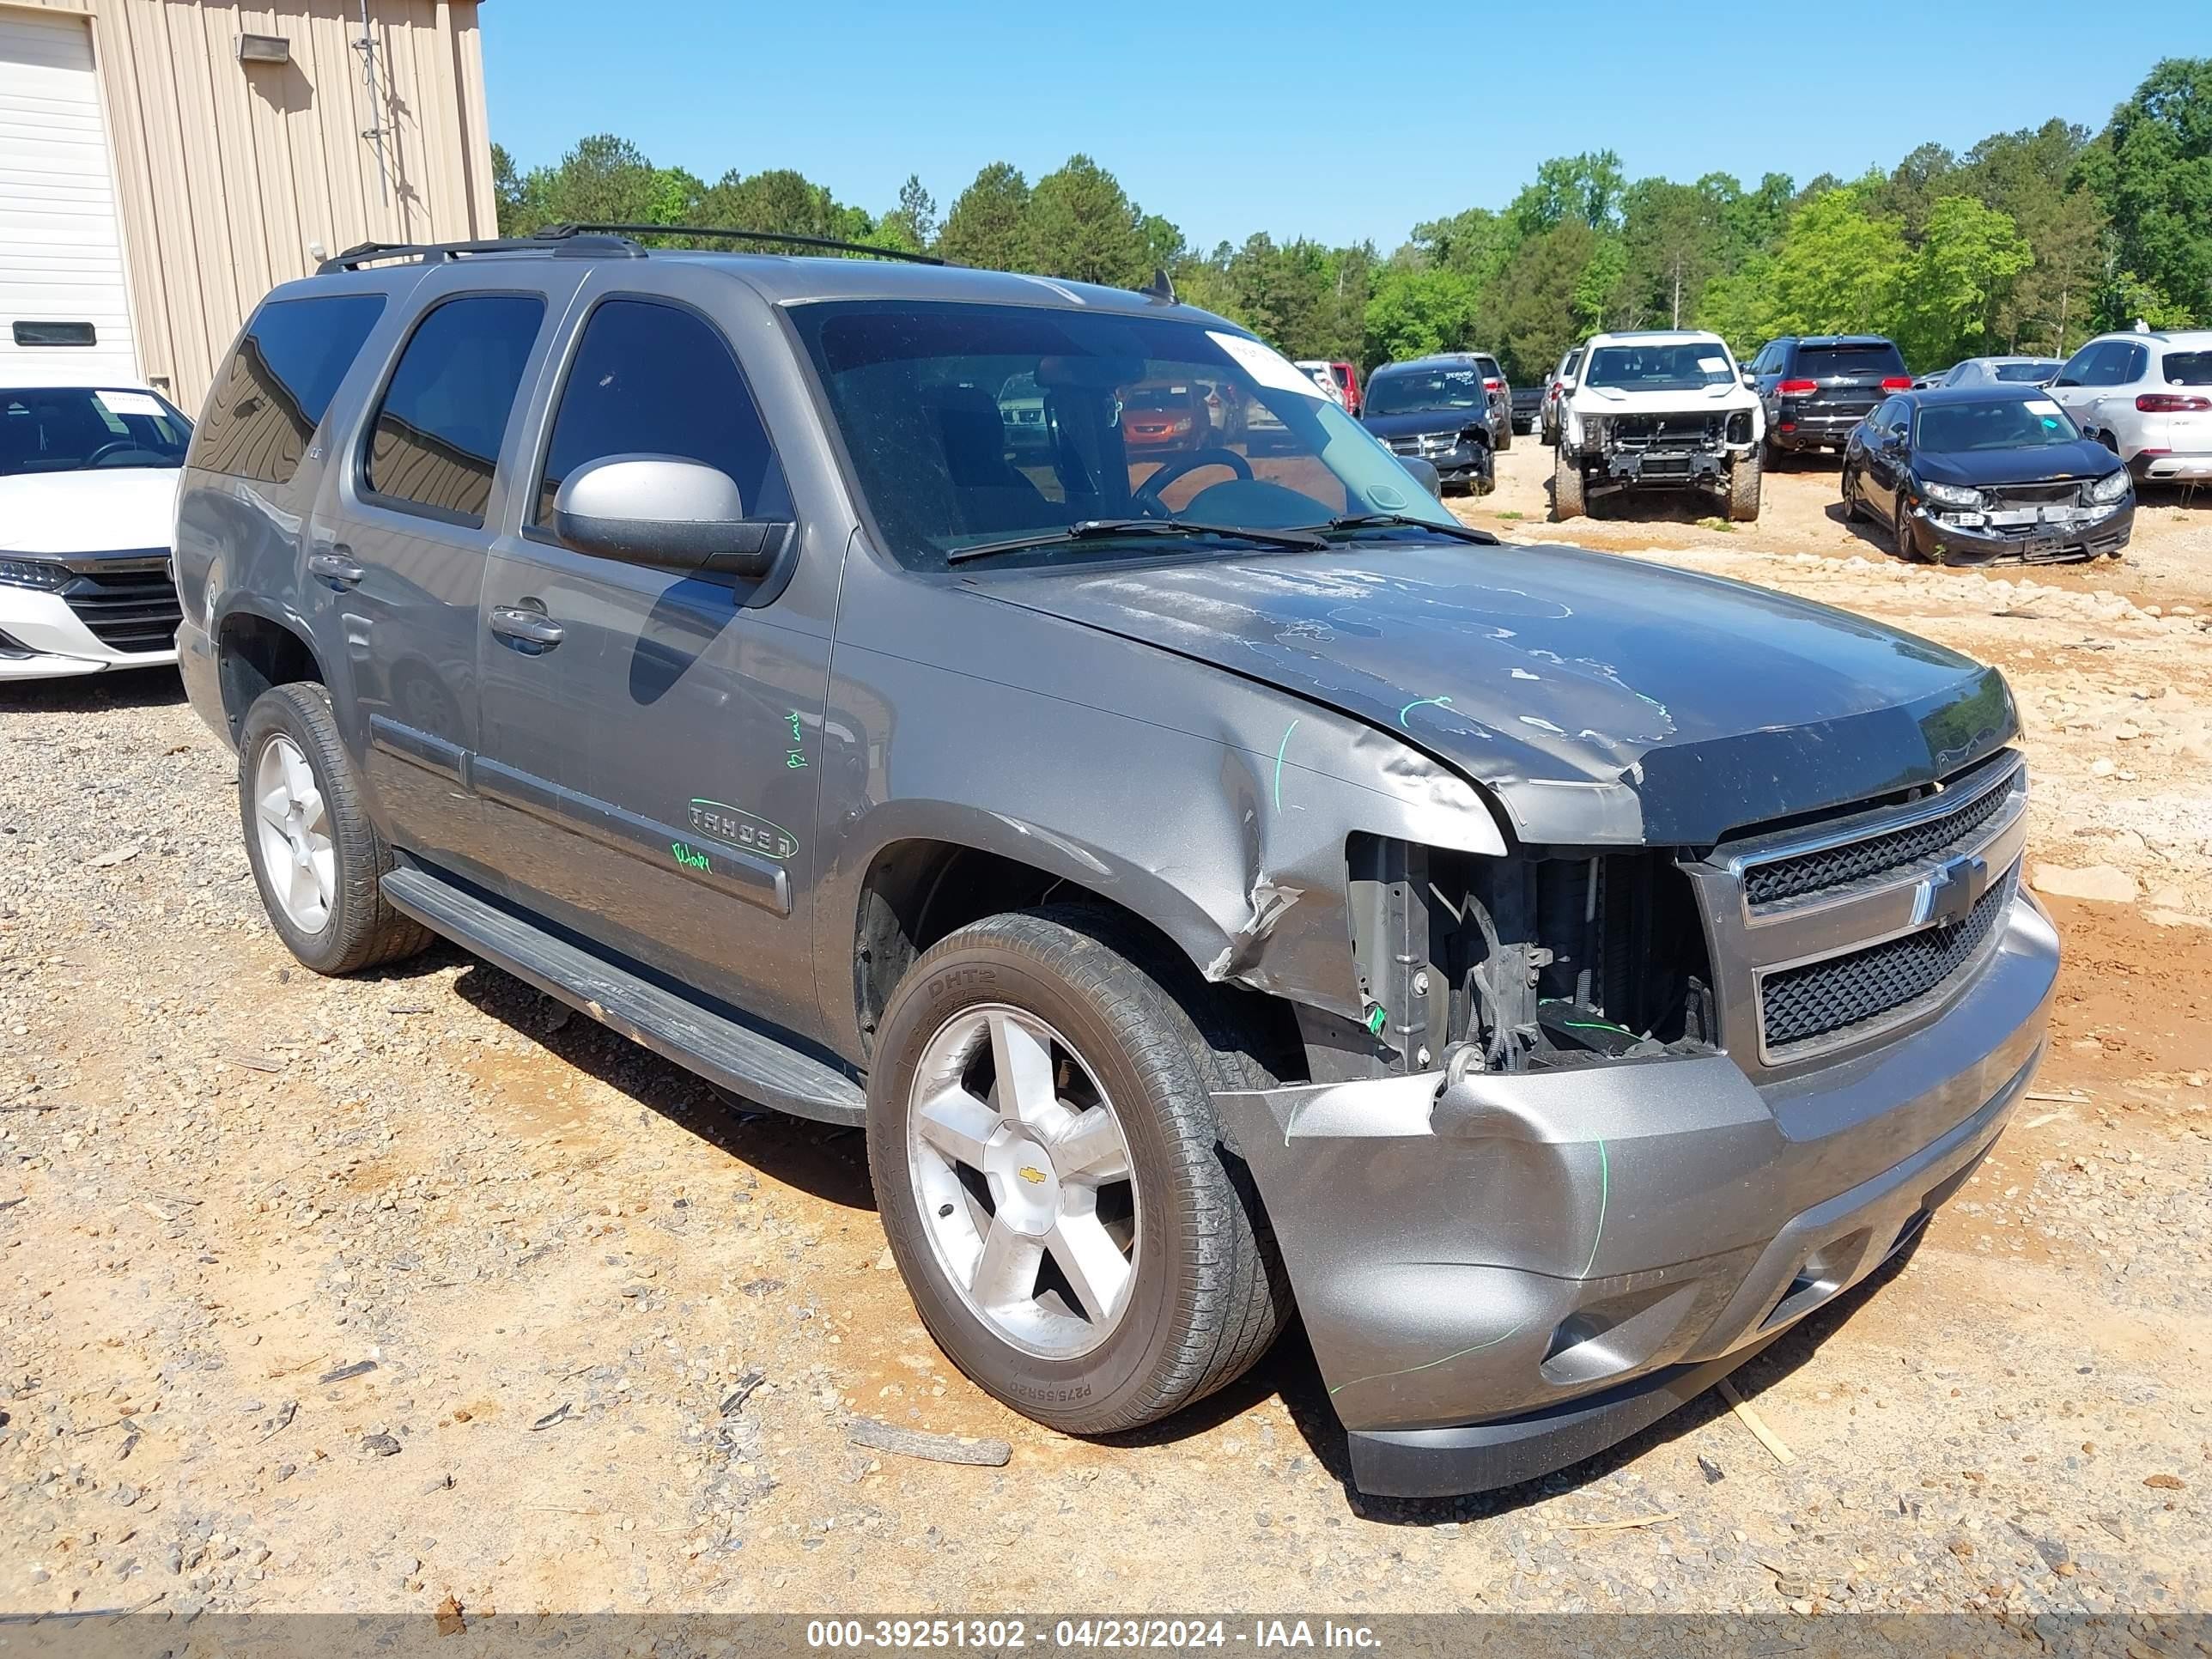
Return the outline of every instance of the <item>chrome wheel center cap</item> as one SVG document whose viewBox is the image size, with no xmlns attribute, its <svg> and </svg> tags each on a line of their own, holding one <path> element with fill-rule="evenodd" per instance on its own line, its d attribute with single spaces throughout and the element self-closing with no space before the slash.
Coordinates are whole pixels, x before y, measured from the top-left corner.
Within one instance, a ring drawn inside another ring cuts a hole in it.
<svg viewBox="0 0 2212 1659">
<path fill-rule="evenodd" d="M 990 1182 L 998 1212 L 1008 1226 L 1025 1237 L 1042 1237 L 1051 1231 L 1061 1211 L 1060 1183 L 1050 1156 L 1043 1144 L 1021 1127 L 1002 1123 L 987 1147 L 982 1167 Z"/>
</svg>

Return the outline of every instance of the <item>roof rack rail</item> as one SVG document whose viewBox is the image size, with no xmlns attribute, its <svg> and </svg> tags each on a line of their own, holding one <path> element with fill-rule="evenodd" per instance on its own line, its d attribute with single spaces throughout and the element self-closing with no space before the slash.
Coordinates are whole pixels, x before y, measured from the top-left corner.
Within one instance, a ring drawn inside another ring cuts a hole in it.
<svg viewBox="0 0 2212 1659">
<path fill-rule="evenodd" d="M 542 234 L 527 237 L 432 243 L 363 242 L 323 259 L 317 267 L 317 275 L 358 270 L 369 264 L 388 261 L 449 262 L 465 255 L 516 252 L 545 252 L 550 240 Z M 645 249 L 624 236 L 596 234 L 562 237 L 554 252 L 571 257 L 642 258 Z"/>
<path fill-rule="evenodd" d="M 846 240 L 798 234 L 674 224 L 592 222 L 550 224 L 535 234 L 538 240 L 560 240 L 592 235 L 605 235 L 627 238 L 648 235 L 686 236 L 706 239 L 751 240 L 799 247 L 860 254 L 897 261 L 939 266 L 947 263 L 937 256 Z"/>
</svg>

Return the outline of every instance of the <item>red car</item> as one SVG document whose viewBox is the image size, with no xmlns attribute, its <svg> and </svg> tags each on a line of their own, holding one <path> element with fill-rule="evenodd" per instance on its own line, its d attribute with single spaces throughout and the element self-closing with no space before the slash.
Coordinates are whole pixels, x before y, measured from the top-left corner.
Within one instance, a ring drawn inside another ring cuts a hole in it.
<svg viewBox="0 0 2212 1659">
<path fill-rule="evenodd" d="M 1362 404 L 1361 387 L 1355 366 L 1347 361 L 1332 361 L 1329 367 L 1344 396 L 1347 412 L 1356 417 L 1360 414 Z"/>
<path fill-rule="evenodd" d="M 1125 445 L 1131 450 L 1169 450 L 1204 448 L 1215 441 L 1202 386 L 1190 381 L 1160 381 L 1135 385 L 1123 392 L 1121 426 Z"/>
</svg>

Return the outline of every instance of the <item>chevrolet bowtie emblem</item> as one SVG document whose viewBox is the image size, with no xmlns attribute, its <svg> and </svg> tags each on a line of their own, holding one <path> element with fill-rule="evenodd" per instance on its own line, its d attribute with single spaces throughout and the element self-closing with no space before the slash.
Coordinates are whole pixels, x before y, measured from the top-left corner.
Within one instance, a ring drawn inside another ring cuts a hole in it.
<svg viewBox="0 0 2212 1659">
<path fill-rule="evenodd" d="M 1920 921 L 1931 921 L 1940 927 L 1949 927 L 1964 920 L 1988 885 L 1987 863 L 1979 856 L 1967 855 L 1952 859 L 1922 881 L 1919 903 Z"/>
<path fill-rule="evenodd" d="M 1041 1184 L 1045 1179 L 1045 1173 L 1031 1166 L 1021 1166 L 1017 1172 L 1020 1177 L 1032 1184 Z"/>
</svg>

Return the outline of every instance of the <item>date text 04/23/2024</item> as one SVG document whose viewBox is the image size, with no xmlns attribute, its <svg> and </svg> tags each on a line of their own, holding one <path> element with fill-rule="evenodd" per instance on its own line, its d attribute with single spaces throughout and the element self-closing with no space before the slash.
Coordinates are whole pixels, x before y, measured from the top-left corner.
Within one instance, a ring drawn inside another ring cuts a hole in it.
<svg viewBox="0 0 2212 1659">
<path fill-rule="evenodd" d="M 1376 1650 L 1382 1644 L 1370 1626 L 1325 1620 L 1260 1619 L 1241 1625 L 1223 1620 L 1105 1617 L 1036 1620 L 998 1619 L 830 1620 L 808 1621 L 807 1644 L 815 1650 L 964 1650 L 993 1653 L 1032 1649 L 1046 1653 L 1081 1651 L 1237 1650 L 1264 1655 L 1318 1649 Z"/>
</svg>

